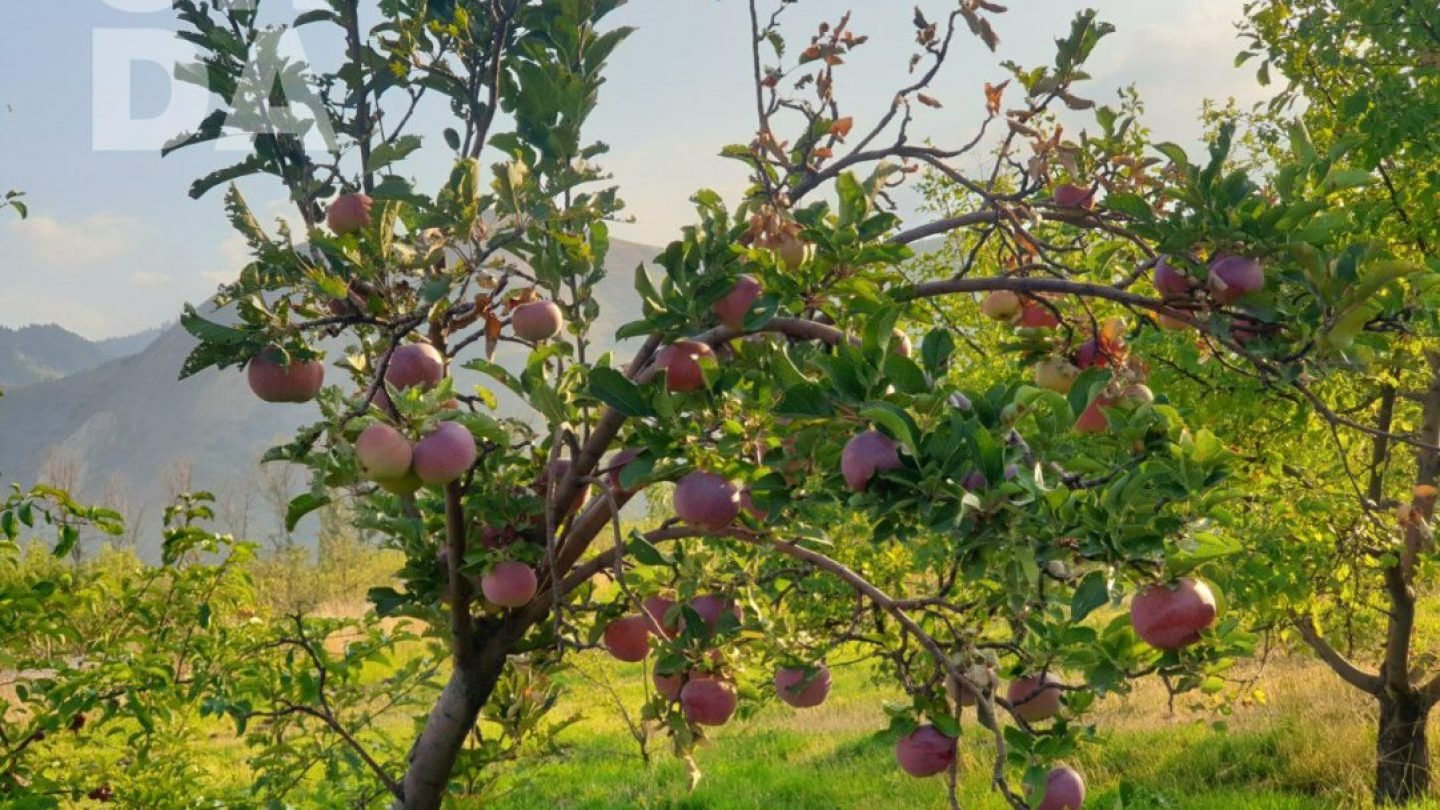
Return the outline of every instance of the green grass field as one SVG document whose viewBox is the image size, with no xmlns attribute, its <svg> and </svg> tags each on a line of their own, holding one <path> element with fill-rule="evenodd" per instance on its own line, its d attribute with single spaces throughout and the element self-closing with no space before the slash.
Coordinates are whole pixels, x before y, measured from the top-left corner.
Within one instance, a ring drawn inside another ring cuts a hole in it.
<svg viewBox="0 0 1440 810">
<path fill-rule="evenodd" d="M 651 764 L 647 767 L 609 692 L 596 681 L 608 680 L 616 695 L 632 709 L 642 703 L 640 665 L 614 665 L 591 654 L 566 678 L 569 691 L 559 714 L 578 713 L 583 719 L 562 734 L 566 755 L 504 784 L 493 806 L 514 810 L 600 810 L 604 808 L 701 808 L 723 810 L 945 808 L 943 781 L 911 779 L 896 768 L 884 729 L 883 701 L 896 698 L 871 683 L 863 671 L 837 672 L 835 692 L 824 707 L 799 713 L 775 703 L 716 732 L 714 741 L 698 756 L 703 779 L 692 793 L 684 765 L 671 754 L 663 735 L 650 740 Z M 1368 796 L 1373 740 L 1369 707 L 1329 672 L 1312 663 L 1295 661 L 1272 665 L 1258 683 L 1267 694 L 1266 704 L 1238 707 L 1221 732 L 1212 727 L 1219 715 L 1180 710 L 1168 716 L 1162 691 L 1152 683 L 1126 698 L 1109 699 L 1095 716 L 1105 744 L 1089 746 L 1075 760 L 1091 785 L 1086 807 L 1195 810 L 1335 808 L 1370 808 Z M 983 732 L 972 728 L 962 745 L 962 806 L 968 809 L 1007 807 L 987 786 L 991 748 Z"/>
</svg>

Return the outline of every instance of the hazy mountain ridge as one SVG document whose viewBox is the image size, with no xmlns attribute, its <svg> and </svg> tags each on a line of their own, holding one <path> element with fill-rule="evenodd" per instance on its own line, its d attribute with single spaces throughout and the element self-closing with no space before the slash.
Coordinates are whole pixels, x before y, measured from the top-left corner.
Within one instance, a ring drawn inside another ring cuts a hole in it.
<svg viewBox="0 0 1440 810">
<path fill-rule="evenodd" d="M 0 390 L 53 380 L 94 368 L 109 360 L 117 359 L 140 352 L 164 331 L 164 327 L 158 327 L 128 336 L 92 341 L 55 324 L 39 324 L 16 328 L 0 327 Z"/>
<path fill-rule="evenodd" d="M 289 439 L 299 427 L 318 418 L 314 405 L 277 405 L 260 402 L 249 390 L 244 375 L 235 369 L 209 370 L 182 382 L 176 376 L 196 341 L 176 324 L 152 336 L 142 351 L 53 379 L 12 388 L 0 400 L 0 479 L 25 485 L 42 479 L 72 489 L 84 500 L 118 508 L 133 525 L 130 534 L 144 557 L 158 557 L 162 509 L 177 490 L 208 490 L 217 494 L 217 528 L 260 541 L 278 535 L 285 489 L 295 492 L 309 484 L 297 474 L 284 475 L 283 468 L 258 463 L 265 450 Z M 633 289 L 634 268 L 654 257 L 657 249 L 616 240 L 610 248 L 608 276 L 596 287 L 602 315 L 594 328 L 591 357 L 618 347 L 612 337 L 619 326 L 640 316 L 639 300 Z M 459 372 L 456 387 L 462 391 L 481 383 L 498 395 L 502 415 L 519 416 L 525 414 L 515 397 L 479 374 Z M 502 343 L 496 361 L 518 371 L 525 357 L 522 347 Z M 71 338 L 96 346 L 60 328 L 35 327 L 39 336 L 54 334 L 58 340 L 82 350 Z M 327 346 L 330 361 L 337 359 L 342 345 Z M 306 543 L 308 533 L 303 525 L 295 539 Z M 330 368 L 329 382 L 341 380 L 340 373 Z M 109 350 L 118 352 L 125 343 L 115 342 Z"/>
</svg>

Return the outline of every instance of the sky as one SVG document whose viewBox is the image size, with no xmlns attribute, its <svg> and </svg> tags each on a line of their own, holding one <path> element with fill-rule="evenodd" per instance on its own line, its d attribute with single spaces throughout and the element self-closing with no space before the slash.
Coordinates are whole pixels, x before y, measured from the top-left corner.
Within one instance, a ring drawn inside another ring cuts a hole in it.
<svg viewBox="0 0 1440 810">
<path fill-rule="evenodd" d="M 55 322 L 91 339 L 129 334 L 175 319 L 184 303 L 203 301 L 246 262 L 244 247 L 224 219 L 219 190 L 195 202 L 186 193 L 193 179 L 239 159 L 233 147 L 194 147 L 161 159 L 158 146 L 168 137 L 197 123 L 205 100 L 170 80 L 172 63 L 186 55 L 166 0 L 53 0 L 48 2 L 0 3 L 0 190 L 23 189 L 32 214 L 28 221 L 0 211 L 0 326 Z M 609 19 L 638 29 L 615 53 L 589 133 L 613 148 L 600 162 L 614 174 L 634 223 L 614 226 L 617 238 L 663 245 L 691 218 L 690 194 L 711 187 L 733 201 L 745 184 L 742 166 L 715 156 L 724 144 L 748 142 L 754 129 L 749 73 L 748 14 L 744 0 L 632 0 Z M 980 85 L 1005 79 L 1004 58 L 1031 66 L 1052 61 L 1054 38 L 1064 35 L 1075 12 L 1090 5 L 1119 30 L 1103 41 L 1089 63 L 1093 80 L 1077 90 L 1103 104 L 1133 83 L 1147 104 L 1146 122 L 1158 139 L 1196 144 L 1202 100 L 1233 98 L 1246 105 L 1264 98 L 1250 70 L 1233 68 L 1242 0 L 1010 0 L 1010 12 L 992 18 L 1002 42 L 995 55 L 964 37 L 933 92 L 946 106 L 917 114 L 917 134 L 946 144 L 968 140 L 983 113 Z M 904 83 L 913 40 L 910 0 L 802 0 L 782 16 L 791 45 L 807 41 L 817 22 L 853 10 L 852 28 L 872 37 L 839 74 L 838 93 L 859 130 L 885 109 L 895 88 Z M 261 179 L 242 188 L 264 220 L 288 214 L 276 186 Z M 315 25 L 302 29 L 298 46 L 318 65 L 333 57 L 332 27 Z M 434 159 L 403 164 L 423 187 L 434 187 L 445 171 L 440 147 Z M 316 0 L 261 0 L 267 15 L 288 16 L 316 6 Z M 411 131 L 438 138 L 442 111 L 426 110 Z M 934 20 L 955 0 L 919 0 Z"/>
</svg>

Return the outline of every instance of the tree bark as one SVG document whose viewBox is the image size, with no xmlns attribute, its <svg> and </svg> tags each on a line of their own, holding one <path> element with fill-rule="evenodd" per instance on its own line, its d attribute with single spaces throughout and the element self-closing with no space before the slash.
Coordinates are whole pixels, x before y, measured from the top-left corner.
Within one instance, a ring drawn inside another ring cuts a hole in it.
<svg viewBox="0 0 1440 810">
<path fill-rule="evenodd" d="M 427 719 L 423 730 L 411 750 L 400 797 L 392 806 L 397 810 L 438 810 L 445 795 L 460 751 L 499 679 L 516 636 L 512 628 L 506 626 L 487 640 L 469 668 L 456 667 Z"/>
<path fill-rule="evenodd" d="M 1418 690 L 1411 690 L 1401 693 L 1384 690 L 1379 697 L 1379 725 L 1377 747 L 1376 782 L 1374 798 L 1377 805 L 1402 805 L 1426 797 L 1430 781 L 1426 724 L 1431 704 Z"/>
</svg>

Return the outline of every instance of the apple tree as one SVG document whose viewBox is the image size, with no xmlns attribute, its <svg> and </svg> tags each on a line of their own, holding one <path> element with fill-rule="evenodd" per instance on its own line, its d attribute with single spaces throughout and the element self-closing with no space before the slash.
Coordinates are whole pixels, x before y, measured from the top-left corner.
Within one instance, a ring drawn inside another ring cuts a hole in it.
<svg viewBox="0 0 1440 810">
<path fill-rule="evenodd" d="M 257 397 L 276 403 L 313 403 L 318 421 L 266 458 L 308 465 L 313 486 L 292 503 L 290 519 L 343 499 L 408 559 L 396 586 L 371 591 L 376 613 L 420 620 L 449 646 L 449 677 L 404 753 L 374 750 L 298 693 L 272 711 L 248 697 L 221 710 L 280 715 L 337 737 L 398 807 L 431 808 L 467 787 L 496 752 L 476 723 L 498 701 L 514 700 L 513 677 L 593 646 L 649 668 L 654 694 L 643 710 L 699 775 L 696 745 L 748 703 L 773 697 L 802 709 L 825 700 L 839 649 L 859 649 L 911 697 L 891 714 L 898 766 L 914 776 L 946 775 L 952 804 L 962 723 L 973 721 L 992 741 L 994 786 L 1012 807 L 1079 808 L 1084 779 L 1062 762 L 1096 732 L 1085 713 L 1098 697 L 1154 673 L 1178 691 L 1225 692 L 1229 668 L 1256 644 L 1235 615 L 1221 614 L 1231 571 L 1234 455 L 1195 414 L 1149 383 L 1154 362 L 1205 357 L 1344 424 L 1312 385 L 1344 352 L 1296 354 L 1296 346 L 1341 341 L 1351 307 L 1398 276 L 1389 270 L 1355 288 L 1342 266 L 1312 261 L 1330 183 L 1296 182 L 1275 192 L 1228 165 L 1230 128 L 1198 164 L 1174 145 L 1149 145 L 1126 104 L 1110 109 L 1083 97 L 1084 61 L 1113 28 L 1088 11 L 1076 16 L 1048 66 L 1005 65 L 970 99 L 941 99 L 933 87 L 958 48 L 995 48 L 1005 9 L 989 2 L 933 3 L 914 11 L 911 52 L 888 110 L 865 122 L 843 106 L 846 56 L 873 45 L 848 14 L 800 35 L 783 27 L 791 3 L 747 3 L 754 122 L 724 151 L 752 181 L 738 201 L 698 191 L 695 222 L 634 274 L 633 319 L 615 332 L 628 362 L 600 330 L 607 254 L 623 203 L 597 162 L 607 149 L 584 136 L 609 57 L 629 31 L 606 23 L 618 0 L 391 0 L 367 30 L 357 0 L 333 0 L 290 24 L 331 32 L 344 55 L 331 67 L 281 62 L 273 43 L 286 29 L 255 4 L 220 6 L 175 0 L 186 38 L 202 49 L 202 64 L 181 71 L 228 100 L 173 148 L 244 134 L 252 154 L 196 182 L 194 196 L 231 182 L 224 205 L 254 259 L 217 297 L 229 321 L 188 309 L 181 322 L 201 341 L 181 372 L 242 366 Z M 236 184 L 276 178 L 298 210 L 298 226 L 261 224 Z M 972 105 L 980 123 L 956 144 L 920 144 L 914 130 L 946 106 Z M 635 496 L 669 493 L 675 516 L 648 530 L 625 530 L 620 512 Z M 900 217 L 893 196 L 916 180 L 950 189 L 932 216 Z M 1056 110 L 1094 111 L 1096 132 L 1067 139 Z M 451 168 L 443 179 L 406 175 L 419 156 L 440 153 Z M 336 134 L 325 151 L 306 150 L 306 126 Z M 267 61 L 274 87 L 250 84 L 254 63 Z M 414 128 L 438 107 L 452 120 L 421 133 Z M 925 261 L 915 255 L 939 236 L 948 246 Z M 462 386 L 462 370 L 487 382 Z"/>
</svg>

